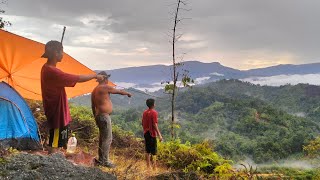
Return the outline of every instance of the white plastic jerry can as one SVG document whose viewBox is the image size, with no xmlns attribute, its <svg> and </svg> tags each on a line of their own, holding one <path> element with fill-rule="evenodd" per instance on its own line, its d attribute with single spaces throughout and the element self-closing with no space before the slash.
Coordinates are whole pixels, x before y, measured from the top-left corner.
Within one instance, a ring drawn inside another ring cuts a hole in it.
<svg viewBox="0 0 320 180">
<path fill-rule="evenodd" d="M 74 153 L 76 149 L 77 144 L 77 140 L 74 133 L 72 133 L 72 135 L 68 140 L 67 149 L 67 153 Z"/>
</svg>

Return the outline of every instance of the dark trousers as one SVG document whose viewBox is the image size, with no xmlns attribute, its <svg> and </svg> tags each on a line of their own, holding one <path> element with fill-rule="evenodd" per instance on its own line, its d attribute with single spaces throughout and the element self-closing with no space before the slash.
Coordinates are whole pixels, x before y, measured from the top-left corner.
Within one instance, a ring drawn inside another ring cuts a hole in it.
<svg viewBox="0 0 320 180">
<path fill-rule="evenodd" d="M 49 132 L 49 147 L 53 147 L 55 148 L 60 147 L 67 148 L 68 136 L 68 124 L 67 126 L 59 128 L 54 129 L 50 129 Z"/>
</svg>

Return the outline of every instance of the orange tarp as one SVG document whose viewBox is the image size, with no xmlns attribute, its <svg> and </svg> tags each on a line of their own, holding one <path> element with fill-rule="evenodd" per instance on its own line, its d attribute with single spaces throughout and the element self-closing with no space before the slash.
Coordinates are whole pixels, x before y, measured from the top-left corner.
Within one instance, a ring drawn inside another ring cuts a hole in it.
<svg viewBox="0 0 320 180">
<path fill-rule="evenodd" d="M 17 90 L 24 98 L 38 100 L 42 99 L 41 93 L 41 89 L 40 76 L 41 68 L 47 59 L 41 58 L 39 57 L 44 53 L 45 45 L 41 43 L 10 33 L 0 29 L 0 82 L 5 81 Z M 56 64 L 58 68 L 67 73 L 76 74 L 78 75 L 83 74 L 91 74 L 96 73 L 79 62 L 67 54 L 65 52 L 61 63 Z M 77 83 L 75 87 L 70 88 L 66 88 L 68 98 L 90 93 L 97 84 L 96 80 L 92 80 L 84 83 Z M 111 81 L 108 85 L 114 85 Z"/>
</svg>

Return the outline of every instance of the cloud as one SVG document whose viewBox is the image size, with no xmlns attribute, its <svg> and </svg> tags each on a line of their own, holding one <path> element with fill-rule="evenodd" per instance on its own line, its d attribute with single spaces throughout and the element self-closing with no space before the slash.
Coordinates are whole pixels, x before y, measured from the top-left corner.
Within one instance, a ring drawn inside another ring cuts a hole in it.
<svg viewBox="0 0 320 180">
<path fill-rule="evenodd" d="M 254 84 L 266 85 L 271 86 L 279 86 L 288 84 L 295 85 L 300 83 L 316 85 L 320 85 L 320 80 L 319 82 L 320 76 L 320 74 L 313 74 L 299 75 L 295 74 L 297 75 L 282 75 L 267 77 L 256 77 L 241 79 L 241 80 L 246 82 L 250 82 Z"/>
<path fill-rule="evenodd" d="M 210 77 L 199 77 L 201 78 L 196 78 L 195 80 L 195 84 L 201 84 L 205 82 L 205 81 L 210 79 Z"/>
<path fill-rule="evenodd" d="M 308 170 L 313 169 L 318 167 L 320 165 L 313 165 L 315 164 L 310 161 L 306 160 L 287 159 L 280 160 L 276 163 L 271 163 L 257 164 L 251 159 L 247 157 L 244 161 L 241 161 L 234 165 L 234 168 L 239 169 L 244 169 L 244 168 L 241 164 L 245 165 L 247 168 L 251 166 L 254 168 L 261 168 L 280 167 L 289 168 L 302 169 L 306 169 Z"/>
<path fill-rule="evenodd" d="M 316 85 L 320 85 L 320 74 L 312 74 L 300 75 L 297 74 L 293 75 L 281 75 L 266 77 L 253 77 L 242 79 L 239 80 L 246 82 L 250 82 L 254 84 L 264 85 L 271 86 L 279 86 L 288 84 L 295 85 L 300 83 L 307 84 Z M 147 90 L 151 92 L 153 92 L 164 88 L 165 85 L 160 83 L 154 83 L 150 85 L 137 85 L 130 83 L 127 83 L 132 85 L 130 87 L 136 88 L 140 90 Z M 195 83 L 190 85 L 196 85 L 206 83 L 209 78 L 210 80 L 210 77 L 201 77 L 195 79 Z M 305 116 L 305 114 L 301 113 L 297 113 L 296 116 L 300 116 L 301 117 Z M 178 81 L 177 84 L 179 87 L 183 87 L 181 81 Z M 124 86 L 122 87 L 126 87 L 128 86 Z M 215 73 L 210 73 L 213 74 Z"/>
<path fill-rule="evenodd" d="M 67 30 L 64 45 L 74 48 L 71 55 L 77 57 L 92 69 L 101 69 L 101 64 L 94 62 L 103 59 L 113 61 L 105 67 L 121 67 L 157 64 L 168 64 L 171 60 L 170 32 L 172 28 L 172 16 L 170 12 L 174 11 L 173 0 L 152 1 L 146 0 L 94 0 L 90 1 L 84 0 L 53 1 L 47 0 L 11 0 L 2 8 L 6 10 L 6 18 L 12 22 L 14 26 L 6 28 L 8 30 L 44 43 L 52 39 L 60 39 L 62 26 L 67 25 Z M 320 54 L 318 48 L 320 24 L 313 21 L 320 16 L 318 9 L 320 2 L 313 0 L 308 1 L 294 0 L 267 0 L 263 1 L 241 0 L 202 0 L 200 1 L 188 1 L 188 8 L 192 11 L 181 11 L 180 17 L 189 18 L 182 21 L 178 27 L 178 33 L 183 35 L 177 45 L 178 54 L 187 53 L 183 56 L 185 60 L 201 60 L 205 62 L 218 61 L 228 66 L 244 69 L 254 68 L 286 63 L 310 63 L 318 61 Z M 104 50 L 106 52 L 92 55 L 90 51 L 81 52 L 83 48 Z M 93 57 L 88 64 L 85 59 L 89 56 Z"/>
<path fill-rule="evenodd" d="M 224 76 L 224 74 L 216 73 L 218 72 L 212 72 L 214 73 L 210 73 L 210 75 L 215 76 Z"/>
<path fill-rule="evenodd" d="M 114 83 L 118 86 L 116 87 L 123 88 L 130 88 L 135 86 L 137 84 L 132 83 L 122 82 L 116 82 Z"/>
</svg>

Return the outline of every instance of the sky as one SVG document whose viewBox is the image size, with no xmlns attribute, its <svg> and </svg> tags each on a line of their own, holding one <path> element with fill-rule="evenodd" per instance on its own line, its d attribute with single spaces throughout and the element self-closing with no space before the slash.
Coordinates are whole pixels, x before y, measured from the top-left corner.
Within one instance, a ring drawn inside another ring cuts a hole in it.
<svg viewBox="0 0 320 180">
<path fill-rule="evenodd" d="M 57 0 L 7 0 L 6 3 L 0 5 L 6 12 L 0 16 L 11 22 L 13 26 L 4 28 L 12 32 L 43 43 L 53 39 L 60 40 L 63 26 L 67 27 L 64 40 L 64 51 L 92 69 L 114 69 L 135 66 L 141 66 L 172 63 L 172 48 L 170 42 L 171 31 L 173 24 L 173 14 L 177 0 Z M 177 53 L 184 61 L 195 60 L 206 62 L 219 62 L 223 65 L 238 69 L 248 69 L 264 67 L 281 64 L 302 64 L 319 62 L 320 53 L 318 49 L 320 26 L 318 22 L 320 15 L 320 1 L 313 0 L 188 0 L 180 13 L 181 22 L 178 26 L 178 33 L 183 35 L 177 45 Z"/>
</svg>

